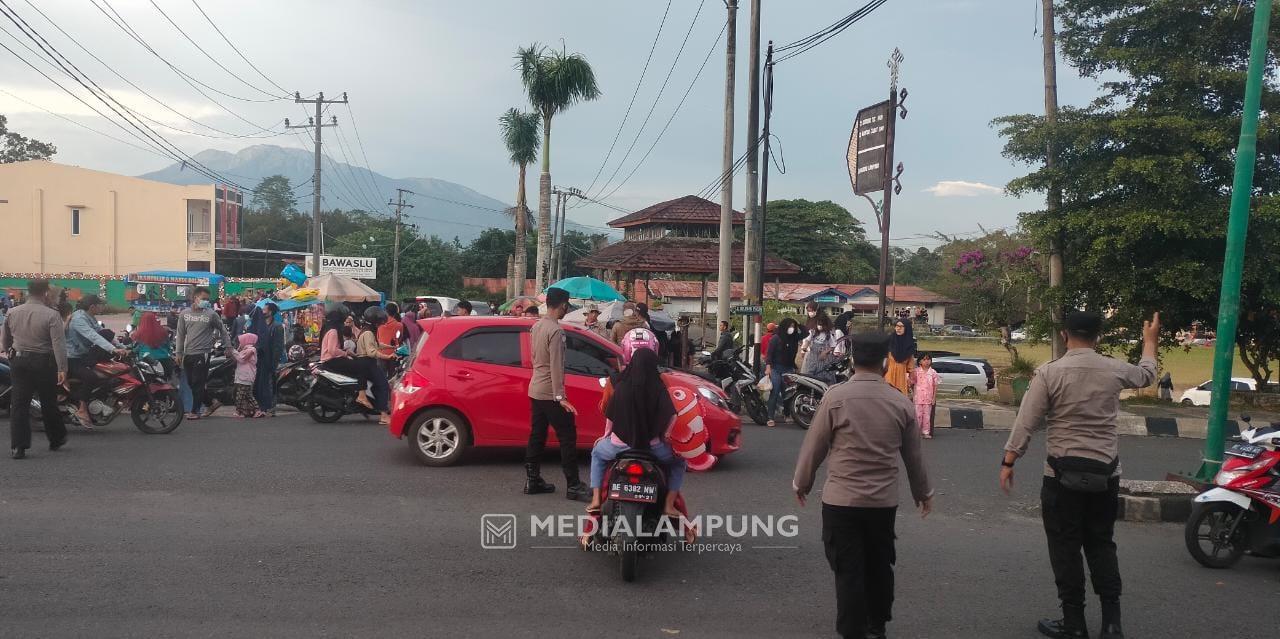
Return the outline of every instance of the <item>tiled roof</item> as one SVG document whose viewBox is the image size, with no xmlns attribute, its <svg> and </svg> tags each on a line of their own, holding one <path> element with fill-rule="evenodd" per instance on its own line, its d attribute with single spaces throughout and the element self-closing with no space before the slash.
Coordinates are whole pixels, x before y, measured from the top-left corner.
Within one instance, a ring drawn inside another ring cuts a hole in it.
<svg viewBox="0 0 1280 639">
<path fill-rule="evenodd" d="M 878 291 L 878 284 L 863 285 L 859 284 L 773 283 L 764 283 L 764 294 L 767 299 L 778 299 L 786 301 L 801 301 L 832 288 L 837 289 L 852 298 L 865 289 L 874 294 Z M 701 297 L 703 284 L 699 281 L 652 280 L 647 284 L 655 296 L 673 299 L 689 299 Z M 919 287 L 902 285 L 896 287 L 889 285 L 888 290 L 889 299 L 898 303 L 909 304 L 953 304 L 957 301 Z M 735 281 L 731 287 L 731 296 L 736 299 L 744 298 L 743 284 Z M 715 281 L 708 281 L 708 294 L 714 297 L 718 289 Z M 637 283 L 636 290 L 642 290 L 643 281 Z"/>
<path fill-rule="evenodd" d="M 653 205 L 609 222 L 610 227 L 621 228 L 643 224 L 659 222 L 718 225 L 720 220 L 721 205 L 694 195 L 689 195 Z M 743 213 L 735 210 L 733 213 L 734 225 L 742 225 L 746 221 Z"/>
<path fill-rule="evenodd" d="M 715 238 L 666 237 L 652 240 L 632 240 L 616 242 L 576 262 L 581 267 L 640 273 L 672 273 L 713 274 L 718 272 L 719 256 L 719 240 Z M 799 273 L 800 267 L 785 260 L 766 254 L 765 271 L 767 275 L 785 275 Z M 743 248 L 741 243 L 735 242 L 733 246 L 732 263 L 735 269 L 741 271 L 743 262 Z"/>
</svg>

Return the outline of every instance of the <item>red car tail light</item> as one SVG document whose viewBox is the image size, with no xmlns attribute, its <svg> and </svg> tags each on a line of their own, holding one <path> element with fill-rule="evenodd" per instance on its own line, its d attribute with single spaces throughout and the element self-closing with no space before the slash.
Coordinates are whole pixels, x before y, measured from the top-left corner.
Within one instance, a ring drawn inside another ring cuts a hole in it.
<svg viewBox="0 0 1280 639">
<path fill-rule="evenodd" d="M 410 368 L 403 376 L 397 390 L 402 393 L 412 395 L 429 384 L 428 379 Z"/>
</svg>

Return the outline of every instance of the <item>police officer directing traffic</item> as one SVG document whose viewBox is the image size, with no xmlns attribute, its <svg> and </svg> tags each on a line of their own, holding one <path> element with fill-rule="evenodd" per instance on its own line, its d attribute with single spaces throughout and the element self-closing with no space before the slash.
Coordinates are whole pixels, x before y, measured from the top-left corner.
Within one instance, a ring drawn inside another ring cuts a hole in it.
<svg viewBox="0 0 1280 639">
<path fill-rule="evenodd" d="M 1156 378 L 1156 356 L 1160 328 L 1158 312 L 1143 326 L 1143 355 L 1137 366 L 1098 354 L 1096 349 L 1103 322 L 1097 313 L 1076 311 L 1065 317 L 1066 355 L 1039 368 L 1024 397 L 1002 461 L 1000 484 L 1007 494 L 1012 488 L 1015 462 L 1026 453 L 1033 432 L 1047 426 L 1046 441 L 1047 458 L 1041 490 L 1041 512 L 1063 616 L 1061 620 L 1040 620 L 1038 630 L 1047 637 L 1073 639 L 1089 637 L 1085 616 L 1085 580 L 1083 555 L 1088 562 L 1094 590 L 1102 602 L 1102 639 L 1123 639 L 1120 608 L 1121 580 L 1113 531 L 1117 515 L 1120 471 L 1117 424 L 1120 390 L 1150 386 Z"/>
<path fill-rule="evenodd" d="M 59 314 L 52 306 L 49 282 L 45 280 L 31 280 L 28 285 L 28 294 L 26 302 L 9 313 L 3 327 L 0 343 L 10 355 L 12 390 L 10 431 L 11 437 L 11 455 L 13 459 L 23 459 L 31 443 L 30 414 L 32 397 L 38 395 L 50 450 L 55 451 L 64 446 L 67 440 L 67 431 L 58 410 L 57 387 L 66 383 L 67 369 L 67 355 L 64 324 Z"/>
</svg>

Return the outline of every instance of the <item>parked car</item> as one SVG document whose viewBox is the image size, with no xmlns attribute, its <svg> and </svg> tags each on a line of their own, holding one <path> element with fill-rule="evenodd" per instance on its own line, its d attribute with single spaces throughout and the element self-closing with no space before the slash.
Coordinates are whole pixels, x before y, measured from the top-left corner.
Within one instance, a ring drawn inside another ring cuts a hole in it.
<svg viewBox="0 0 1280 639">
<path fill-rule="evenodd" d="M 949 336 L 962 337 L 978 337 L 982 335 L 976 330 L 972 328 L 957 324 L 953 324 L 951 325 L 945 325 L 942 330 L 942 334 Z"/>
<path fill-rule="evenodd" d="M 1014 342 L 1021 342 L 1026 341 L 1027 337 L 1026 329 L 1018 329 L 1010 332 L 1010 340 Z"/>
<path fill-rule="evenodd" d="M 487 316 L 492 315 L 488 302 L 472 300 L 470 302 L 473 308 L 472 314 L 476 316 Z"/>
<path fill-rule="evenodd" d="M 1190 406 L 1210 406 L 1212 386 L 1212 380 L 1208 380 L 1200 385 L 1187 389 L 1181 396 L 1179 403 Z M 1256 380 L 1252 378 L 1233 378 L 1231 380 L 1231 391 L 1236 392 L 1257 390 Z"/>
<path fill-rule="evenodd" d="M 974 397 L 988 393 L 995 388 L 994 370 L 985 360 L 978 358 L 935 358 L 931 366 L 939 373 L 940 381 L 938 388 L 939 392 L 958 393 L 963 396 Z"/>
<path fill-rule="evenodd" d="M 412 356 L 412 362 L 393 391 L 390 433 L 397 438 L 406 438 L 411 451 L 421 463 L 432 466 L 454 465 L 472 447 L 525 447 L 530 433 L 529 402 L 526 392 L 532 371 L 529 331 L 534 319 L 500 316 L 426 319 L 423 336 Z M 583 328 L 564 323 L 566 338 L 566 397 L 577 408 L 577 448 L 588 449 L 603 433 L 605 421 L 599 406 L 603 393 L 603 379 L 618 370 L 623 353 L 616 345 Z M 724 456 L 740 448 L 741 418 L 729 409 L 727 397 L 716 385 L 694 375 L 664 369 L 663 380 L 670 386 L 680 386 L 699 397 L 713 455 Z M 557 445 L 551 432 L 551 450 Z"/>
<path fill-rule="evenodd" d="M 439 317 L 443 315 L 452 315 L 454 312 L 460 300 L 455 298 L 438 296 L 417 296 L 414 300 L 425 304 L 431 311 L 433 317 Z"/>
</svg>

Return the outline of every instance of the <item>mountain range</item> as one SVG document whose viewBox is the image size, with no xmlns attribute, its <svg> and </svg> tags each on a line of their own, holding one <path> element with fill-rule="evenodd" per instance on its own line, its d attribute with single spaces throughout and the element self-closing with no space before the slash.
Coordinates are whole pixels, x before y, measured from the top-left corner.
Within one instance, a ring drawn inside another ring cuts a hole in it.
<svg viewBox="0 0 1280 639">
<path fill-rule="evenodd" d="M 504 211 L 512 205 L 459 184 L 434 178 L 392 178 L 364 168 L 337 161 L 326 156 L 322 166 L 322 202 L 324 208 L 359 209 L 385 212 L 391 209 L 385 203 L 395 197 L 397 187 L 415 193 L 406 197 L 406 202 L 414 204 L 415 208 L 405 210 L 406 219 L 417 225 L 422 233 L 450 240 L 456 237 L 465 244 L 478 237 L 483 230 L 494 227 L 505 229 L 514 227 L 512 220 Z M 271 145 L 254 145 L 234 153 L 218 150 L 206 150 L 193 155 L 195 160 L 245 187 L 255 188 L 262 179 L 275 175 L 284 175 L 295 188 L 299 211 L 311 211 L 313 197 L 314 153 L 305 150 Z M 182 164 L 173 165 L 137 177 L 180 185 L 209 183 L 208 178 Z M 566 221 L 566 229 L 590 233 L 600 231 Z M 537 185 L 535 178 L 531 187 L 535 197 Z M 252 194 L 245 194 L 246 205 L 251 202 Z"/>
</svg>

